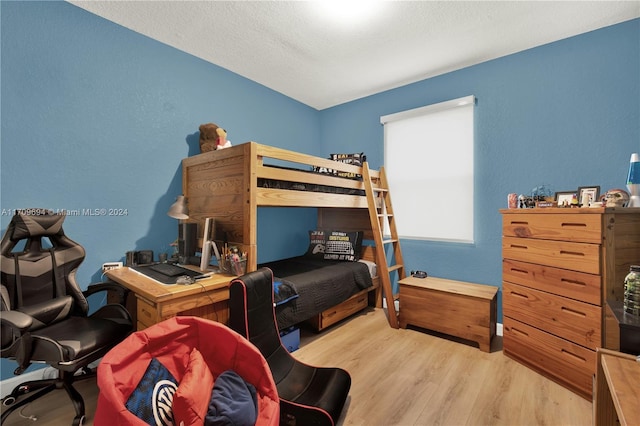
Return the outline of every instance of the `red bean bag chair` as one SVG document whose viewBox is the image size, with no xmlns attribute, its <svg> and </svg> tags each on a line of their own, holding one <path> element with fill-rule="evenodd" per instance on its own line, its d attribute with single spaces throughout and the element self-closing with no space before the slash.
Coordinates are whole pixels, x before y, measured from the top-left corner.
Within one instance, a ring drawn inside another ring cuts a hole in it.
<svg viewBox="0 0 640 426">
<path fill-rule="evenodd" d="M 246 404 L 251 405 L 256 425 L 277 425 L 279 421 L 279 399 L 276 387 L 267 362 L 255 346 L 225 325 L 197 317 L 181 316 L 169 319 L 144 330 L 133 333 L 104 356 L 98 367 L 97 380 L 99 394 L 94 422 L 95 426 L 106 425 L 140 425 L 151 424 L 200 425 L 217 423 L 247 423 L 243 420 L 231 419 L 234 413 L 244 415 L 251 412 Z"/>
</svg>

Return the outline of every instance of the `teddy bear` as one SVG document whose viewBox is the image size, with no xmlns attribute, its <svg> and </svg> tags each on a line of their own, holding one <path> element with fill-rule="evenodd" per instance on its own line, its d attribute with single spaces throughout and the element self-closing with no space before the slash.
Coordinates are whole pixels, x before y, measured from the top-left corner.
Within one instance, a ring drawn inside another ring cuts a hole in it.
<svg viewBox="0 0 640 426">
<path fill-rule="evenodd" d="M 199 128 L 200 133 L 199 140 L 200 149 L 201 153 L 226 148 L 232 146 L 230 141 L 226 140 L 227 133 L 224 129 L 213 123 L 201 124 Z"/>
</svg>

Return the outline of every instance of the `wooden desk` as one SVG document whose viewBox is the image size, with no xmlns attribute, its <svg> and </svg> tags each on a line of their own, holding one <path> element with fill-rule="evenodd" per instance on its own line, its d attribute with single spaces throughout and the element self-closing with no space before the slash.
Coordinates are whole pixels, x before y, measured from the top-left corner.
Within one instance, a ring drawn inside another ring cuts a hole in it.
<svg viewBox="0 0 640 426">
<path fill-rule="evenodd" d="M 605 349 L 597 348 L 598 363 L 596 377 L 596 386 L 594 398 L 594 422 L 596 426 L 613 425 L 631 426 L 640 424 L 640 377 L 640 365 L 635 356 Z"/>
<path fill-rule="evenodd" d="M 193 284 L 187 285 L 174 284 L 170 285 L 163 284 L 145 275 L 127 267 L 117 268 L 106 272 L 107 277 L 132 291 L 135 295 L 135 312 L 131 312 L 137 324 L 137 330 L 141 330 L 169 318 L 179 315 L 192 315 L 205 318 L 226 324 L 228 320 L 228 303 L 229 295 L 228 284 L 235 276 L 223 274 L 215 274 L 208 278 L 200 280 Z"/>
</svg>

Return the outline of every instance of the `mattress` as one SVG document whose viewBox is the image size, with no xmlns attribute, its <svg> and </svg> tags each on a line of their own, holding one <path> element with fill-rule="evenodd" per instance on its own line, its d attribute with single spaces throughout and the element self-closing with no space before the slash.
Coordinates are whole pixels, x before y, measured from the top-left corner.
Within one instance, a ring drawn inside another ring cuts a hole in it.
<svg viewBox="0 0 640 426">
<path fill-rule="evenodd" d="M 298 297 L 291 298 L 285 303 L 277 304 L 276 309 L 277 322 L 280 329 L 286 328 L 308 319 L 342 302 L 362 290 L 374 286 L 368 264 L 361 262 L 345 262 L 314 259 L 304 256 L 291 258 L 263 264 L 259 267 L 268 267 L 274 272 L 274 282 L 280 281 L 295 292 Z"/>
</svg>

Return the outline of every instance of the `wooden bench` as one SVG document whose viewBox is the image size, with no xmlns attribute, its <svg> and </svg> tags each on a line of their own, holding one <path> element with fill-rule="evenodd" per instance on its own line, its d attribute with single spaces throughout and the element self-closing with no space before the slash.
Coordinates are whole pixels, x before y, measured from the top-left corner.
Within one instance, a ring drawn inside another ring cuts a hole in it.
<svg viewBox="0 0 640 426">
<path fill-rule="evenodd" d="M 470 283 L 432 277 L 422 278 L 408 277 L 399 281 L 400 326 L 405 329 L 409 324 L 457 337 L 478 343 L 480 350 L 490 352 L 491 341 L 496 333 L 497 309 L 497 287 L 488 285 Z"/>
</svg>

